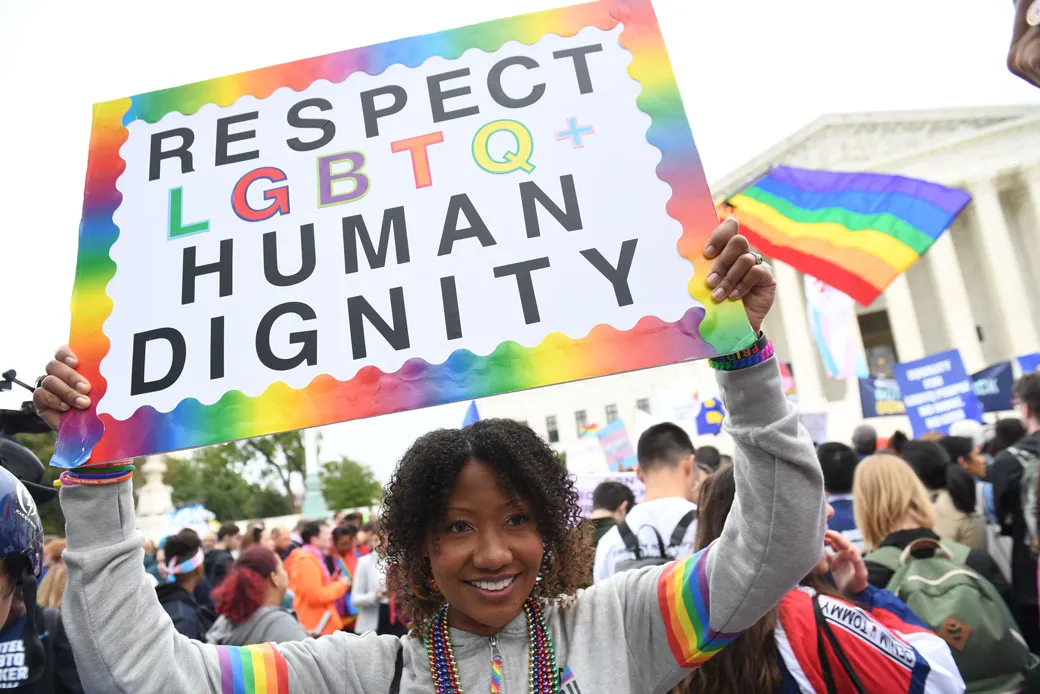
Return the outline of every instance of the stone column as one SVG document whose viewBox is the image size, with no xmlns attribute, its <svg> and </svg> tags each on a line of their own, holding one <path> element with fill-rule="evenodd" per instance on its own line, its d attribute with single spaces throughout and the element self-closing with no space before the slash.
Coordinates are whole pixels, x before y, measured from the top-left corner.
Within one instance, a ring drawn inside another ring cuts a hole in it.
<svg viewBox="0 0 1040 694">
<path fill-rule="evenodd" d="M 325 519 L 330 513 L 322 492 L 319 473 L 319 443 L 318 430 L 312 427 L 304 430 L 305 468 L 306 472 L 305 481 L 305 491 L 301 510 L 304 517 L 314 520 Z"/>
<path fill-rule="evenodd" d="M 136 513 L 138 517 L 160 517 L 175 509 L 172 499 L 172 488 L 163 482 L 163 476 L 167 469 L 167 465 L 159 455 L 147 456 L 141 470 L 146 482 L 138 492 L 137 508 Z"/>
<path fill-rule="evenodd" d="M 804 285 L 796 271 L 787 264 L 774 260 L 772 262 L 778 285 L 778 298 L 781 303 L 784 331 L 792 365 L 799 404 L 803 411 L 821 411 L 827 403 L 822 387 L 817 361 L 817 351 L 809 331 L 804 300 L 805 291 Z"/>
<path fill-rule="evenodd" d="M 936 302 L 941 313 L 951 347 L 959 350 L 965 367 L 968 373 L 974 373 L 986 366 L 977 332 L 977 324 L 969 303 L 968 292 L 951 237 L 952 229 L 947 229 L 926 253 L 923 259 L 928 264 L 936 291 Z"/>
<path fill-rule="evenodd" d="M 900 274 L 885 291 L 886 309 L 899 360 L 910 361 L 924 357 L 926 354 L 910 287 L 905 274 Z"/>
<path fill-rule="evenodd" d="M 1035 299 L 1025 283 L 1004 211 L 999 196 L 999 191 L 992 178 L 973 182 L 969 187 L 981 232 L 978 245 L 983 262 L 987 265 L 998 304 L 990 309 L 1001 314 L 1013 356 L 1031 353 L 1040 350 L 1040 334 L 1031 318 L 1030 301 Z"/>
</svg>

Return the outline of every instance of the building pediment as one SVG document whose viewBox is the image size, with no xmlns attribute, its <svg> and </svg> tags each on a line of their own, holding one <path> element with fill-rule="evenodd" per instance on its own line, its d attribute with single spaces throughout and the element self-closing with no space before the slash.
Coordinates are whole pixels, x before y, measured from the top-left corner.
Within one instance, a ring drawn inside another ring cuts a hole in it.
<svg viewBox="0 0 1040 694">
<path fill-rule="evenodd" d="M 773 165 L 784 164 L 807 168 L 830 169 L 857 169 L 870 162 L 896 157 L 903 153 L 933 148 L 976 137 L 988 130 L 1003 128 L 1013 121 L 1040 116 L 1040 106 L 1019 106 L 945 110 L 829 115 L 821 117 L 711 185 L 716 200 L 729 196 L 761 175 Z"/>
</svg>

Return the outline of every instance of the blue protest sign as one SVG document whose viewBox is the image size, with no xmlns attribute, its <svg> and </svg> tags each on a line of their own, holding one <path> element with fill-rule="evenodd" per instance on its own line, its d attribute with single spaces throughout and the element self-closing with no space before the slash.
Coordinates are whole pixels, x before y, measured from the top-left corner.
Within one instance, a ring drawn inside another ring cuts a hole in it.
<svg viewBox="0 0 1040 694">
<path fill-rule="evenodd" d="M 905 407 L 902 400 L 898 383 L 895 379 L 887 377 L 858 378 L 860 391 L 861 406 L 864 418 L 869 418 L 905 414 Z"/>
<path fill-rule="evenodd" d="M 974 392 L 981 404 L 984 412 L 996 412 L 1012 410 L 1014 378 L 1011 362 L 1002 362 L 986 368 L 972 375 L 973 387 Z"/>
<path fill-rule="evenodd" d="M 930 432 L 947 433 L 950 425 L 955 422 L 969 419 L 982 422 L 982 406 L 974 392 L 972 381 L 966 372 L 958 350 L 951 350 L 911 362 L 894 365 L 894 370 L 915 438 Z"/>
<path fill-rule="evenodd" d="M 1026 373 L 1040 372 L 1040 352 L 1017 357 L 1017 361 L 1023 375 Z"/>
<path fill-rule="evenodd" d="M 704 400 L 701 404 L 701 408 L 696 419 L 697 435 L 716 435 L 720 433 L 725 416 L 725 411 L 722 402 L 720 398 L 711 398 Z"/>
</svg>

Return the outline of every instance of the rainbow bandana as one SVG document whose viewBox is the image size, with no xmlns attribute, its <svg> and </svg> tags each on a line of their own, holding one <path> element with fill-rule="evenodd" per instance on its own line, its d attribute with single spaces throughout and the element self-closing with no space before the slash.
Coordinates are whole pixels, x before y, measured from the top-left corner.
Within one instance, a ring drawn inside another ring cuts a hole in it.
<svg viewBox="0 0 1040 694">
<path fill-rule="evenodd" d="M 178 561 L 179 557 L 174 557 L 169 560 L 167 564 L 167 573 L 173 576 L 188 573 L 203 565 L 204 561 L 204 551 L 200 548 L 193 557 L 184 561 Z"/>
</svg>

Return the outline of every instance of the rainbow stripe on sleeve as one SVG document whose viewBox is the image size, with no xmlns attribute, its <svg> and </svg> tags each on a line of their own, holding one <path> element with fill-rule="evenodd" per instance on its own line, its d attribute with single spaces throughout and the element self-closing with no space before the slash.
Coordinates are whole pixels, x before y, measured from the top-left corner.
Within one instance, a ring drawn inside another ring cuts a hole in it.
<svg viewBox="0 0 1040 694">
<path fill-rule="evenodd" d="M 661 574 L 658 584 L 658 597 L 669 644 L 677 663 L 684 668 L 696 668 L 708 660 L 736 638 L 740 633 L 729 634 L 714 631 L 710 627 L 710 605 L 708 581 L 706 573 L 707 555 L 709 547 L 684 560 L 673 562 Z"/>
<path fill-rule="evenodd" d="M 289 694 L 287 663 L 273 644 L 263 644 L 244 647 L 217 647 L 220 666 L 221 694 Z"/>
</svg>

